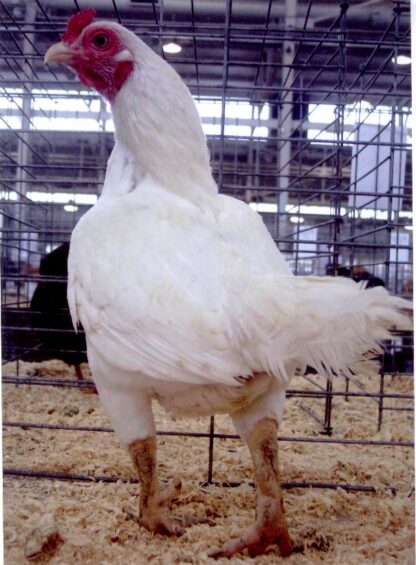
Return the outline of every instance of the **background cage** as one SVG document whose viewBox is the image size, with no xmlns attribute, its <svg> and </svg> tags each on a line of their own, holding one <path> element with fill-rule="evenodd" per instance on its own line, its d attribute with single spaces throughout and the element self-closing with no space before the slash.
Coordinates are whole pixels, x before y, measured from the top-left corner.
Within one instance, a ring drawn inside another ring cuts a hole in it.
<svg viewBox="0 0 416 565">
<path fill-rule="evenodd" d="M 2 57 L 0 61 L 0 133 L 3 335 L 3 357 L 6 362 L 22 360 L 37 360 L 79 353 L 80 346 L 63 344 L 63 337 L 71 334 L 66 311 L 48 312 L 48 324 L 41 320 L 42 311 L 32 305 L 36 285 L 65 285 L 65 275 L 38 272 L 41 258 L 69 240 L 72 228 L 98 197 L 113 144 L 113 125 L 109 105 L 79 83 L 71 71 L 61 66 L 43 66 L 43 54 L 63 33 L 68 17 L 81 7 L 96 7 L 99 18 L 118 21 L 137 34 L 176 68 L 191 90 L 199 110 L 210 148 L 213 173 L 222 192 L 244 200 L 261 214 L 274 239 L 296 274 L 347 276 L 377 284 L 382 281 L 392 293 L 412 298 L 411 106 L 409 2 L 374 1 L 343 3 L 328 1 L 165 0 L 59 1 L 40 0 L 23 2 L 0 0 Z M 413 342 L 411 333 L 402 333 L 386 347 L 385 371 L 411 375 L 413 370 Z M 298 390 L 290 393 L 316 399 L 316 411 L 303 407 L 318 423 L 319 430 L 330 435 L 334 394 L 331 383 L 314 390 Z M 384 372 L 377 393 L 367 391 L 358 380 L 345 382 L 345 399 L 366 394 L 378 403 L 378 428 L 392 396 L 403 400 L 402 410 L 411 410 L 411 394 L 384 395 Z M 42 383 L 42 379 L 14 377 L 4 374 L 3 383 Z M 83 387 L 89 383 L 66 381 L 52 384 Z M 211 420 L 210 433 L 211 454 L 215 427 Z M 212 480 L 212 456 L 207 479 Z"/>
</svg>

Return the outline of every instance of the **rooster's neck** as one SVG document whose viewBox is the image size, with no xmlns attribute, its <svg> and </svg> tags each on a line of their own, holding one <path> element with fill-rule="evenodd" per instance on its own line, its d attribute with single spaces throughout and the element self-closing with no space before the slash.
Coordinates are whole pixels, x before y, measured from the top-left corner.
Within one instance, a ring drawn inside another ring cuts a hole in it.
<svg viewBox="0 0 416 565">
<path fill-rule="evenodd" d="M 165 77 L 157 83 L 152 80 L 151 72 L 145 79 L 138 73 L 133 72 L 117 96 L 113 106 L 113 112 L 116 131 L 116 141 L 120 146 L 124 146 L 135 163 L 135 167 L 144 175 L 149 175 L 157 182 L 167 189 L 191 201 L 199 202 L 206 196 L 214 196 L 217 192 L 217 186 L 212 176 L 207 145 L 195 104 L 187 88 L 176 74 L 171 77 Z"/>
</svg>

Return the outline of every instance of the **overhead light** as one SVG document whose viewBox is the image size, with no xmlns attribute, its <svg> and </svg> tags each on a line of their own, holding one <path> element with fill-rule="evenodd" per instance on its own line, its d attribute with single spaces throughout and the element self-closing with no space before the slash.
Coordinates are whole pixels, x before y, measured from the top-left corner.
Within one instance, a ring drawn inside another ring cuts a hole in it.
<svg viewBox="0 0 416 565">
<path fill-rule="evenodd" d="M 64 210 L 68 212 L 74 213 L 74 212 L 78 211 L 78 206 L 76 206 L 72 204 L 68 204 L 64 206 Z"/>
<path fill-rule="evenodd" d="M 249 205 L 252 209 L 260 213 L 276 213 L 278 210 L 277 204 L 273 203 L 253 202 L 252 201 Z"/>
<path fill-rule="evenodd" d="M 96 194 L 86 193 L 75 194 L 72 192 L 57 192 L 53 193 L 49 192 L 29 191 L 25 194 L 27 198 L 35 202 L 61 204 L 69 204 L 94 205 L 98 198 Z"/>
<path fill-rule="evenodd" d="M 404 226 L 405 229 L 411 231 L 413 230 L 413 225 L 408 225 Z"/>
<path fill-rule="evenodd" d="M 398 55 L 396 59 L 395 57 L 392 59 L 393 63 L 394 63 L 398 65 L 407 65 L 411 64 L 411 59 L 409 56 L 403 55 Z"/>
<path fill-rule="evenodd" d="M 289 218 L 291 222 L 296 224 L 297 223 L 304 223 L 304 221 L 305 221 L 303 217 L 295 216 L 293 216 Z"/>
<path fill-rule="evenodd" d="M 173 42 L 169 42 L 169 43 L 163 45 L 162 48 L 165 53 L 172 54 L 176 54 L 181 52 L 182 51 L 182 47 L 179 45 Z"/>
<path fill-rule="evenodd" d="M 9 191 L 5 190 L 7 191 L 0 191 L 0 200 L 5 200 L 16 201 L 18 200 L 18 196 L 17 192 L 13 191 Z"/>
<path fill-rule="evenodd" d="M 373 106 L 372 103 L 367 100 L 366 100 L 362 99 L 364 100 L 359 100 L 359 110 L 373 110 Z"/>
</svg>

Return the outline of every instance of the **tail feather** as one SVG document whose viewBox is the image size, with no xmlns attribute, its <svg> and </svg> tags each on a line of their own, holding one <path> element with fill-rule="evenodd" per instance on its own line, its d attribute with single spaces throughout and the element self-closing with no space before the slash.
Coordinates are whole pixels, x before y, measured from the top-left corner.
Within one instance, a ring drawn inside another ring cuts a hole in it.
<svg viewBox="0 0 416 565">
<path fill-rule="evenodd" d="M 278 380 L 288 382 L 293 375 L 294 368 L 303 368 L 308 365 L 327 377 L 336 375 L 351 376 L 363 370 L 372 372 L 377 369 L 376 357 L 383 351 L 380 344 L 383 340 L 390 338 L 392 329 L 411 329 L 409 312 L 412 308 L 411 302 L 391 295 L 382 287 L 367 289 L 362 285 L 349 279 L 328 277 L 272 276 L 236 282 L 235 289 L 240 284 L 249 285 L 250 293 L 236 293 L 246 297 L 245 310 L 235 310 L 235 327 L 249 366 L 274 374 Z"/>
<path fill-rule="evenodd" d="M 350 376 L 365 368 L 368 371 L 376 368 L 375 358 L 383 351 L 379 343 L 392 337 L 391 330 L 412 328 L 408 312 L 412 307 L 411 303 L 403 299 L 391 295 L 382 287 L 366 289 L 361 285 L 347 279 L 306 277 L 298 283 L 303 286 L 300 299 L 304 309 L 304 323 L 302 327 L 299 353 L 307 363 L 326 376 L 339 375 Z M 319 292 L 320 298 L 316 297 Z"/>
</svg>

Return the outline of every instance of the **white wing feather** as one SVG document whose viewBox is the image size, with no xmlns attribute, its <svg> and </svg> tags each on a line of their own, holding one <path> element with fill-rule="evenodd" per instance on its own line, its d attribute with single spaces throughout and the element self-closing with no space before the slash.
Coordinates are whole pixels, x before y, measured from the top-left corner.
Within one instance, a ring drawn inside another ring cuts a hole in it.
<svg viewBox="0 0 416 565">
<path fill-rule="evenodd" d="M 232 329 L 227 324 L 226 308 L 227 297 L 222 266 L 230 255 L 228 247 L 212 235 L 211 219 L 201 217 L 199 209 L 183 200 L 169 195 L 153 186 L 147 188 L 152 193 L 148 200 L 145 185 L 140 190 L 110 201 L 103 199 L 80 221 L 72 237 L 69 264 L 70 277 L 68 297 L 74 321 L 80 320 L 94 346 L 120 368 L 141 372 L 149 376 L 166 380 L 193 382 L 237 384 L 231 377 L 251 373 L 250 369 L 233 349 Z M 159 197 L 154 205 L 155 191 Z"/>
</svg>

